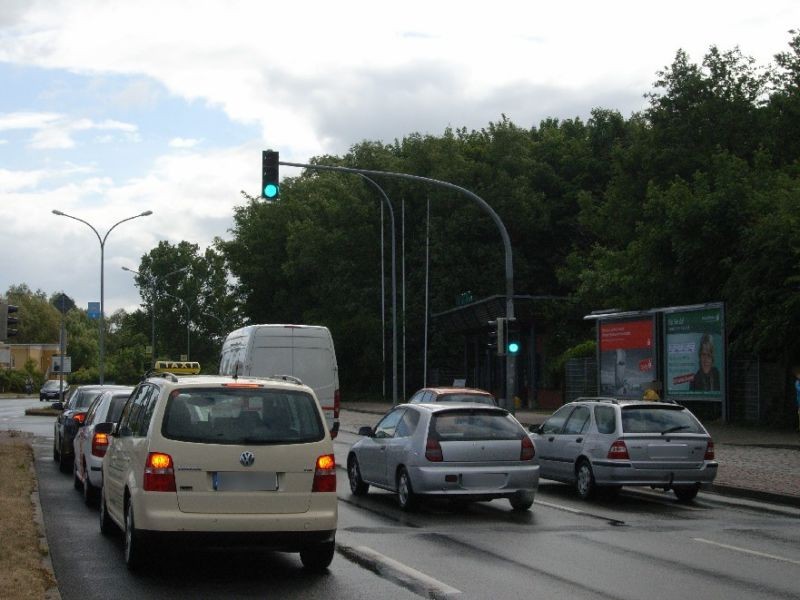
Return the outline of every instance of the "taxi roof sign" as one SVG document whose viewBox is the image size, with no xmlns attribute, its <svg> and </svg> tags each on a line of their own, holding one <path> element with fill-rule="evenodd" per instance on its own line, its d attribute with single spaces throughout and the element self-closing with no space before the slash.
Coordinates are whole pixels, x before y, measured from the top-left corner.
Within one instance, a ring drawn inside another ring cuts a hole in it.
<svg viewBox="0 0 800 600">
<path fill-rule="evenodd" d="M 187 374 L 194 375 L 199 374 L 201 369 L 199 362 L 193 361 L 156 361 L 154 367 L 154 371 L 159 372 L 166 372 L 174 374 Z"/>
</svg>

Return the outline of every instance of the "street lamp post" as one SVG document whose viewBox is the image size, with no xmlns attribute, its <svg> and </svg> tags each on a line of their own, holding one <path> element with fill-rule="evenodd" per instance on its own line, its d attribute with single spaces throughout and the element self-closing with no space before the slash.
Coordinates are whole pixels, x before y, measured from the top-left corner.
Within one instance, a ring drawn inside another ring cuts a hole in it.
<svg viewBox="0 0 800 600">
<path fill-rule="evenodd" d="M 110 227 L 102 238 L 96 228 L 86 221 L 80 218 L 70 215 L 53 208 L 52 213 L 58 216 L 63 216 L 80 222 L 88 226 L 95 234 L 100 244 L 101 253 L 100 262 L 100 309 L 99 350 L 99 383 L 104 385 L 104 364 L 105 360 L 104 339 L 104 330 L 105 326 L 104 317 L 104 249 L 105 243 L 110 233 L 119 225 L 127 221 L 140 217 L 148 216 L 154 213 L 150 210 L 148 210 L 136 215 L 120 220 Z"/>
<path fill-rule="evenodd" d="M 135 270 L 122 266 L 122 270 L 127 271 L 146 278 L 152 287 L 153 296 L 151 300 L 151 342 L 152 364 L 154 367 L 156 358 L 155 339 L 155 305 L 156 285 L 159 280 L 165 279 L 169 276 L 180 272 L 184 272 L 190 268 L 189 266 L 184 267 L 171 272 L 159 277 L 145 275 Z"/>
</svg>

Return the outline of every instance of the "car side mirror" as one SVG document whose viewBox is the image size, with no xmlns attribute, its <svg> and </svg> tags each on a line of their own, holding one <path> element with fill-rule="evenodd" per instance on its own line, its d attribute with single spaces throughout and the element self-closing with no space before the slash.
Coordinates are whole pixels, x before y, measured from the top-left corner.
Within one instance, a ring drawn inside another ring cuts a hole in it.
<svg viewBox="0 0 800 600">
<path fill-rule="evenodd" d="M 534 424 L 529 426 L 529 430 L 531 433 L 542 434 L 543 430 L 543 424 Z"/>
<path fill-rule="evenodd" d="M 368 426 L 363 426 L 359 428 L 358 433 L 359 436 L 370 437 L 374 437 L 374 432 L 372 428 Z"/>
<path fill-rule="evenodd" d="M 109 435 L 115 435 L 116 431 L 116 423 L 110 422 L 103 422 L 96 425 L 94 429 L 95 433 L 103 433 Z"/>
<path fill-rule="evenodd" d="M 59 401 L 51 404 L 51 408 L 57 410 L 63 411 L 64 409 L 64 403 Z"/>
</svg>

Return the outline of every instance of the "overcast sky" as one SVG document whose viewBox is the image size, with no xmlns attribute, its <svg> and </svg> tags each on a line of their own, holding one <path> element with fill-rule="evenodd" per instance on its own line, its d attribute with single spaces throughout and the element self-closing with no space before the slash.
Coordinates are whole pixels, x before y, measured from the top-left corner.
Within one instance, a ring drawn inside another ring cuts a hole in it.
<svg viewBox="0 0 800 600">
<path fill-rule="evenodd" d="M 794 0 L 731 1 L 509 1 L 435 0 L 315 2 L 164 0 L 40 1 L 0 0 L 0 295 L 15 283 L 47 292 L 64 291 L 82 307 L 100 299 L 100 243 L 87 225 L 51 213 L 55 208 L 91 223 L 102 237 L 117 221 L 151 209 L 154 215 L 125 222 L 109 234 L 105 247 L 105 312 L 136 308 L 141 301 L 131 275 L 120 267 L 138 268 L 141 257 L 160 241 L 198 243 L 203 250 L 215 236 L 229 237 L 233 207 L 243 202 L 239 190 L 259 194 L 261 149 L 280 150 L 282 161 L 305 162 L 319 153 L 342 154 L 363 139 L 388 143 L 414 132 L 441 135 L 447 127 L 479 129 L 505 115 L 520 127 L 536 126 L 544 118 L 587 118 L 593 107 L 617 109 L 626 117 L 644 107 L 658 70 L 671 63 L 679 47 L 698 63 L 712 44 L 726 51 L 736 46 L 763 65 L 788 48 L 789 30 L 800 27 L 800 2 Z M 281 175 L 298 173 L 284 167 Z"/>
</svg>

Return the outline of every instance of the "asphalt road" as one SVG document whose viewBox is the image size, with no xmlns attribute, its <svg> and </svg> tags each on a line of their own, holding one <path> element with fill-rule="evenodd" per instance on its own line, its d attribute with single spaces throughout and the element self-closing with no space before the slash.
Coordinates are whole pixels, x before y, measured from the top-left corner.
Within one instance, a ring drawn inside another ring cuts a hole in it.
<svg viewBox="0 0 800 600">
<path fill-rule="evenodd" d="M 399 511 L 393 495 L 374 491 L 364 498 L 351 497 L 344 470 L 339 471 L 340 522 L 337 538 L 338 553 L 327 575 L 311 576 L 301 569 L 298 556 L 275 553 L 183 550 L 158 556 L 149 572 L 134 577 L 123 566 L 121 536 L 106 538 L 99 534 L 97 509 L 86 507 L 72 486 L 72 477 L 60 473 L 52 460 L 51 440 L 42 437 L 34 443 L 40 495 L 54 569 L 63 599 L 118 598 L 325 598 L 589 598 L 674 599 L 685 595 L 694 598 L 797 598 L 800 565 L 800 510 L 700 493 L 695 503 L 682 506 L 668 493 L 625 490 L 615 501 L 582 502 L 568 486 L 542 481 L 533 509 L 524 515 L 511 512 L 507 502 L 478 503 L 459 511 L 444 503 L 429 503 L 411 515 Z M 343 416 L 344 431 L 335 444 L 338 464 L 343 464 L 349 445 L 355 440 L 348 417 Z"/>
</svg>

